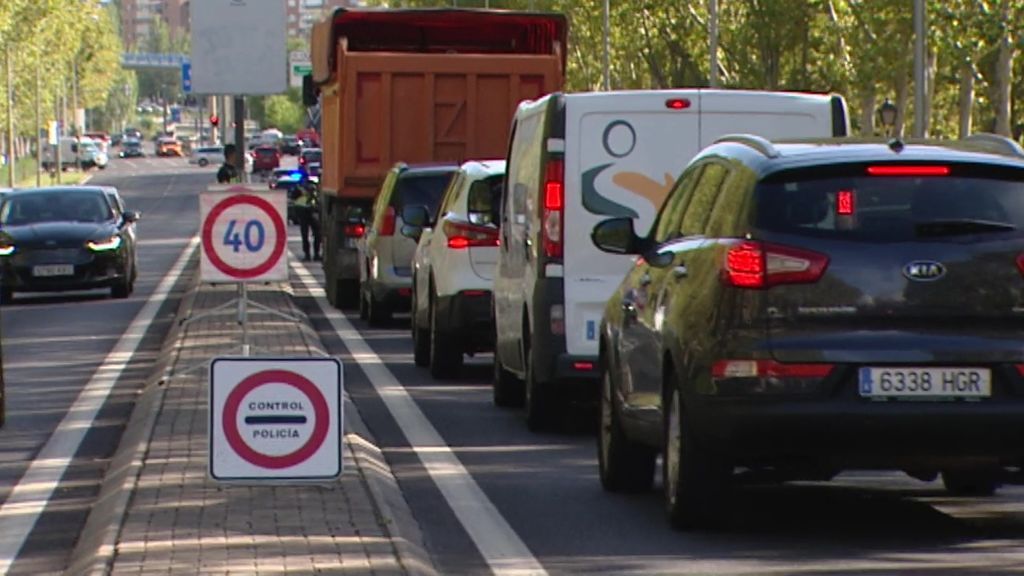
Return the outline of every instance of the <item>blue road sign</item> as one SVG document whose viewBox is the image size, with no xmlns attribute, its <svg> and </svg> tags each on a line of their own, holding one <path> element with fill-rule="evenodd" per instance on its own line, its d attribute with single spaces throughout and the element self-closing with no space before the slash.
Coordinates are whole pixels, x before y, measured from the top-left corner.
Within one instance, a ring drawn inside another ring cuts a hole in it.
<svg viewBox="0 0 1024 576">
<path fill-rule="evenodd" d="M 184 62 L 181 64 L 182 82 L 182 86 L 183 92 L 187 93 L 191 93 L 192 89 L 191 70 L 191 64 L 188 62 Z"/>
<path fill-rule="evenodd" d="M 181 123 L 181 108 L 177 106 L 171 108 L 171 121 L 175 123 Z"/>
</svg>

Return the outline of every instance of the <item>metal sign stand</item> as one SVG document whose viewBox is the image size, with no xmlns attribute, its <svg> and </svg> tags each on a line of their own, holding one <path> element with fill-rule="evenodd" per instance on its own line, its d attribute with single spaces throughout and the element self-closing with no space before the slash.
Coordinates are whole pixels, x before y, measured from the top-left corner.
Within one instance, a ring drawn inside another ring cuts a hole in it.
<svg viewBox="0 0 1024 576">
<path fill-rule="evenodd" d="M 237 322 L 241 328 L 241 341 L 240 348 L 242 356 L 247 357 L 251 356 L 253 349 L 249 341 L 248 317 L 250 307 L 261 312 L 292 322 L 300 323 L 301 319 L 295 316 L 284 313 L 250 299 L 248 295 L 247 283 L 239 281 L 237 296 L 214 308 L 186 318 L 182 319 L 179 324 L 182 328 L 194 322 L 208 318 L 221 315 L 233 309 L 237 312 Z M 186 368 L 182 370 L 174 370 L 171 375 L 182 375 L 209 366 L 204 362 Z"/>
</svg>

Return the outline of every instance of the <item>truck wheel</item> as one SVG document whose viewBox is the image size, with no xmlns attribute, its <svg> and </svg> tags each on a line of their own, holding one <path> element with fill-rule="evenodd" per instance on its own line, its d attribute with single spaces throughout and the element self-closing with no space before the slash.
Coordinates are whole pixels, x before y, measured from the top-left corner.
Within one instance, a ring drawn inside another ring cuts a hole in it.
<svg viewBox="0 0 1024 576">
<path fill-rule="evenodd" d="M 429 359 L 431 376 L 436 379 L 456 378 L 461 371 L 463 363 L 463 353 L 457 342 L 450 333 L 441 332 L 437 320 L 437 309 L 432 299 L 430 306 L 429 347 L 430 352 Z"/>
<path fill-rule="evenodd" d="M 496 406 L 503 407 L 519 407 L 523 405 L 524 401 L 524 383 L 504 368 L 497 350 L 494 353 L 494 375 L 492 381 L 493 402 Z"/>
<path fill-rule="evenodd" d="M 1000 484 L 996 470 L 980 469 L 954 469 L 942 471 L 942 482 L 947 492 L 954 496 L 964 496 L 985 497 L 994 495 Z"/>
<path fill-rule="evenodd" d="M 381 327 L 390 321 L 392 316 L 392 310 L 383 302 L 376 299 L 373 295 L 372 291 L 368 291 L 366 295 L 367 307 L 367 315 L 370 326 L 375 327 Z"/>
<path fill-rule="evenodd" d="M 623 432 L 614 400 L 611 371 L 606 367 L 602 367 L 602 373 L 600 406 L 601 418 L 598 442 L 599 469 L 601 482 L 604 489 L 611 492 L 641 492 L 650 490 L 653 484 L 657 452 L 650 447 L 631 441 Z"/>
<path fill-rule="evenodd" d="M 357 308 L 359 304 L 360 283 L 356 280 L 341 279 L 336 281 L 336 286 L 335 291 L 336 295 L 334 304 L 336 308 L 345 310 Z"/>
<path fill-rule="evenodd" d="M 539 432 L 551 429 L 556 421 L 556 398 L 548 383 L 537 380 L 534 356 L 534 351 L 532 345 L 527 352 L 527 356 L 525 391 L 525 402 L 527 426 L 530 431 Z"/>
<path fill-rule="evenodd" d="M 666 511 L 671 526 L 678 530 L 690 530 L 714 526 L 719 519 L 727 492 L 726 487 L 730 478 L 726 467 L 712 454 L 700 445 L 685 416 L 678 388 L 674 381 L 666 383 L 670 388 L 666 409 L 667 413 L 664 422 L 664 439 L 665 462 L 663 466 L 663 482 Z"/>
</svg>

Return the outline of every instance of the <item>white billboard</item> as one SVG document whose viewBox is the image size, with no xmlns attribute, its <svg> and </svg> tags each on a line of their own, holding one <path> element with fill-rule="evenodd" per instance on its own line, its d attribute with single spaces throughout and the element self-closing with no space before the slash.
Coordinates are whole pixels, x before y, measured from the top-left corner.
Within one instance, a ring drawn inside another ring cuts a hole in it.
<svg viewBox="0 0 1024 576">
<path fill-rule="evenodd" d="M 281 93 L 286 90 L 288 69 L 286 38 L 287 15 L 285 2 L 281 0 L 203 0 L 190 2 L 191 18 L 191 37 L 192 89 L 194 93 L 203 94 L 252 95 Z"/>
</svg>

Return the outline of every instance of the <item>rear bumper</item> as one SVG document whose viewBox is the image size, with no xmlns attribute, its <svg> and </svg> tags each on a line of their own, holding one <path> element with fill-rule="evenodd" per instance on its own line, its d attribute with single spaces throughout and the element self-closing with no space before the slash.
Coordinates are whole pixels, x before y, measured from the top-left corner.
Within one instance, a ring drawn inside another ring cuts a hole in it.
<svg viewBox="0 0 1024 576">
<path fill-rule="evenodd" d="M 450 333 L 459 340 L 466 352 L 478 352 L 493 351 L 495 333 L 493 313 L 493 294 L 487 290 L 466 290 L 450 296 L 441 296 L 436 299 L 438 328 L 441 332 Z"/>
<path fill-rule="evenodd" d="M 742 464 L 766 465 L 812 460 L 843 468 L 897 468 L 932 467 L 979 460 L 998 460 L 1007 463 L 1024 460 L 1024 399 L 995 398 L 979 402 L 876 402 L 860 399 L 801 400 L 694 398 L 689 401 L 687 415 L 696 432 L 718 451 L 728 454 Z"/>
</svg>

